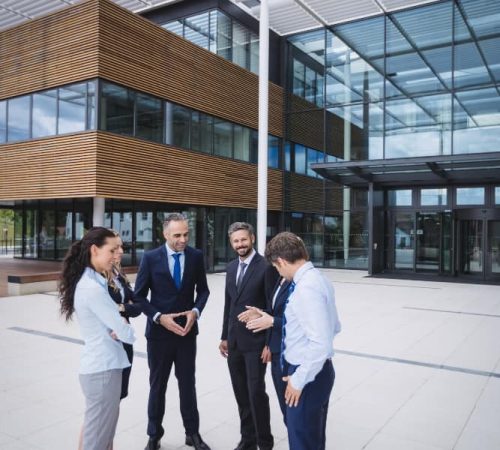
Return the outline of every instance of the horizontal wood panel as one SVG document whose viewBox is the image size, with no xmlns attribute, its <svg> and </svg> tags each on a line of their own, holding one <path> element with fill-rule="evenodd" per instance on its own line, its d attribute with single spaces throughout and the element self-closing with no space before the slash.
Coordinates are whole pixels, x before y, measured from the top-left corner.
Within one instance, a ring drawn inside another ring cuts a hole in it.
<svg viewBox="0 0 500 450">
<path fill-rule="evenodd" d="M 47 16 L 30 21 L 0 33 L 0 99 L 12 97 L 96 77 L 101 77 L 222 118 L 254 128 L 258 128 L 258 76 L 175 35 L 142 17 L 138 16 L 108 0 L 88 0 Z M 269 90 L 269 132 L 281 137 L 283 133 L 283 89 L 271 83 Z"/>
<path fill-rule="evenodd" d="M 8 144 L 1 146 L 0 157 L 0 199 L 7 200 L 91 197 L 96 195 L 96 173 L 95 169 L 96 153 L 96 132 L 82 134 L 61 136 L 33 141 Z"/>
<path fill-rule="evenodd" d="M 249 208 L 257 208 L 257 169 L 256 165 L 184 150 L 102 132 L 98 132 L 97 168 L 97 196 L 139 200 L 189 204 Z M 268 210 L 282 210 L 282 171 L 270 169 L 268 173 Z"/>
<path fill-rule="evenodd" d="M 222 118 L 256 128 L 258 123 L 258 76 L 169 32 L 141 17 L 130 13 L 107 0 L 100 0 L 100 50 L 99 73 L 101 77 L 139 89 Z M 269 93 L 269 132 L 282 137 L 283 123 L 283 89 L 271 83 Z"/>
<path fill-rule="evenodd" d="M 0 156 L 0 200 L 65 198 L 98 196 L 124 199 L 200 205 L 251 208 L 257 208 L 257 169 L 256 165 L 198 153 L 104 132 L 91 132 L 2 145 Z M 282 172 L 274 169 L 268 169 L 268 209 L 282 210 Z"/>
<path fill-rule="evenodd" d="M 95 1 L 87 1 L 51 14 L 25 23 L 10 29 L 0 32 L 0 99 L 7 98 L 95 77 L 98 73 L 98 18 L 99 12 Z"/>
</svg>

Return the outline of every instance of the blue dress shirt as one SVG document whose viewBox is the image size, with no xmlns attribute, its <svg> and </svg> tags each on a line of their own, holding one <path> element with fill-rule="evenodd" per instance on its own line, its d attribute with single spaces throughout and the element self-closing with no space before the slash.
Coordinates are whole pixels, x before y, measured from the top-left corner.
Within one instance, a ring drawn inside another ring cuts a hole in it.
<svg viewBox="0 0 500 450">
<path fill-rule="evenodd" d="M 82 353 L 79 373 L 84 374 L 96 373 L 114 369 L 122 369 L 130 366 L 126 353 L 121 342 L 133 344 L 135 340 L 134 330 L 119 314 L 116 304 L 108 294 L 107 280 L 91 268 L 87 267 L 77 284 L 74 296 L 75 312 L 80 326 L 81 334 L 85 343 Z M 114 340 L 110 334 L 112 330 L 116 333 L 120 341 Z"/>
<path fill-rule="evenodd" d="M 290 296 L 285 310 L 286 324 L 286 331 L 284 356 L 288 363 L 299 366 L 291 377 L 291 382 L 294 388 L 302 390 L 306 384 L 314 380 L 326 361 L 333 356 L 333 338 L 339 332 L 341 328 L 335 303 L 333 285 L 313 266 L 312 262 L 307 262 L 297 270 L 294 276 L 295 289 Z"/>
</svg>

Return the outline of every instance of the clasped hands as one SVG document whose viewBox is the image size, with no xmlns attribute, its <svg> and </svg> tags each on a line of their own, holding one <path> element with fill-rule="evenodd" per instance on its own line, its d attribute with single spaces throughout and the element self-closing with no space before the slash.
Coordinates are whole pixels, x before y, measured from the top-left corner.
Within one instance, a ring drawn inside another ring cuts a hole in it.
<svg viewBox="0 0 500 450">
<path fill-rule="evenodd" d="M 194 324 L 197 319 L 197 315 L 195 311 L 191 310 L 178 313 L 161 314 L 159 321 L 161 326 L 174 333 L 180 336 L 186 336 L 190 331 Z M 186 316 L 187 320 L 185 326 L 183 327 L 177 323 L 174 319 L 182 316 Z"/>
</svg>

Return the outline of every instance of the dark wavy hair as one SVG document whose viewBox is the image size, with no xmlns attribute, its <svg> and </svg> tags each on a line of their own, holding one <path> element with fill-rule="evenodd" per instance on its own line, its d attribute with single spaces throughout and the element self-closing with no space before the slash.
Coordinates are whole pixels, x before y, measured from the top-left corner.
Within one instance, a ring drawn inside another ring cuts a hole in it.
<svg viewBox="0 0 500 450">
<path fill-rule="evenodd" d="M 106 239 L 117 237 L 113 231 L 103 227 L 92 227 L 84 236 L 80 241 L 74 242 L 68 251 L 63 261 L 63 267 L 60 276 L 58 289 L 60 301 L 60 313 L 68 321 L 71 319 L 74 312 L 74 295 L 76 286 L 87 266 L 92 268 L 90 250 L 93 244 L 100 248 L 106 244 Z"/>
</svg>

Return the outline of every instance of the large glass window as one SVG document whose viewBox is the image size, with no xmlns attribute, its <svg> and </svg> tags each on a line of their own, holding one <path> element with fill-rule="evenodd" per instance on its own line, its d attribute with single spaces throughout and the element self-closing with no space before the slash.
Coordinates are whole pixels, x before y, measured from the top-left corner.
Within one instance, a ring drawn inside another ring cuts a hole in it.
<svg viewBox="0 0 500 450">
<path fill-rule="evenodd" d="M 392 190 L 388 191 L 388 204 L 391 206 L 412 206 L 412 189 L 400 189 L 398 190 Z"/>
<path fill-rule="evenodd" d="M 7 102 L 5 101 L 0 101 L 0 143 L 2 143 L 6 142 L 7 136 L 6 137 L 7 129 Z"/>
<path fill-rule="evenodd" d="M 485 187 L 475 187 L 473 188 L 456 188 L 456 201 L 457 205 L 483 205 L 485 202 Z"/>
<path fill-rule="evenodd" d="M 7 136 L 7 140 L 10 141 L 26 140 L 30 138 L 30 114 L 31 96 L 24 96 L 8 100 L 8 113 Z"/>
<path fill-rule="evenodd" d="M 101 107 L 101 129 L 119 134 L 130 135 L 134 135 L 134 107 L 135 93 L 124 87 L 109 83 L 102 82 Z"/>
<path fill-rule="evenodd" d="M 249 68 L 249 31 L 243 26 L 237 22 L 233 21 L 232 35 L 233 47 L 232 54 L 232 58 L 233 62 L 241 67 Z"/>
<path fill-rule="evenodd" d="M 191 120 L 191 148 L 194 150 L 201 151 L 207 153 L 212 153 L 213 143 L 213 117 L 196 111 L 192 111 Z"/>
<path fill-rule="evenodd" d="M 201 14 L 185 18 L 184 21 L 184 33 L 183 37 L 191 42 L 205 49 L 209 49 L 209 14 L 210 13 L 206 12 Z"/>
<path fill-rule="evenodd" d="M 190 125 L 191 113 L 189 109 L 179 105 L 168 103 L 167 106 L 167 130 L 166 134 L 167 140 L 167 144 L 185 148 L 190 148 Z"/>
<path fill-rule="evenodd" d="M 232 157 L 233 137 L 233 124 L 229 122 L 225 121 L 221 119 L 215 118 L 214 121 L 214 153 L 219 156 Z"/>
<path fill-rule="evenodd" d="M 249 128 L 234 124 L 234 158 L 245 161 L 250 161 L 250 134 L 251 130 Z"/>
<path fill-rule="evenodd" d="M 280 149 L 280 140 L 277 136 L 268 135 L 268 166 L 274 168 L 280 168 L 280 157 L 279 153 Z"/>
<path fill-rule="evenodd" d="M 434 189 L 421 189 L 421 198 L 420 202 L 422 206 L 438 206 L 447 205 L 447 188 L 436 188 Z"/>
<path fill-rule="evenodd" d="M 57 90 L 51 90 L 33 94 L 32 119 L 32 138 L 48 136 L 56 134 L 57 112 Z"/>
<path fill-rule="evenodd" d="M 151 96 L 140 93 L 136 93 L 136 121 L 135 134 L 137 137 L 146 139 L 157 142 L 162 142 L 163 138 L 163 105 L 161 100 Z"/>
<path fill-rule="evenodd" d="M 82 131 L 86 129 L 86 117 L 87 113 L 86 108 L 87 83 L 82 83 L 80 84 L 72 85 L 59 88 L 58 108 L 59 112 L 58 119 L 58 134 L 68 133 Z M 93 87 L 95 83 L 89 84 Z"/>
</svg>

